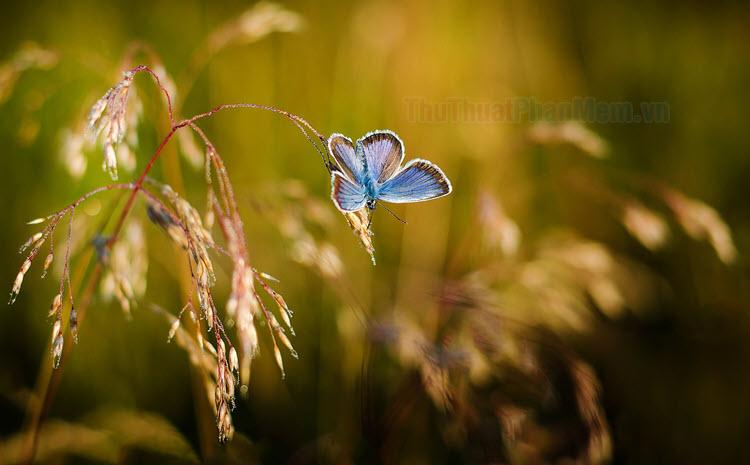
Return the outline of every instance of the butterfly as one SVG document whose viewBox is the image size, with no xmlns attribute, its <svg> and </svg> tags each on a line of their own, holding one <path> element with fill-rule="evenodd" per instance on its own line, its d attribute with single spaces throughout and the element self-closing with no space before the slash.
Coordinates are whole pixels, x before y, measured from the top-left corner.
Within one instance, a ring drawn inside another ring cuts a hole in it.
<svg viewBox="0 0 750 465">
<path fill-rule="evenodd" d="M 425 201 L 445 196 L 452 192 L 452 185 L 440 168 L 429 161 L 421 159 L 412 159 L 402 167 L 405 152 L 403 141 L 391 130 L 377 130 L 368 133 L 354 143 L 348 138 L 340 134 L 332 134 L 328 140 L 328 148 L 339 169 L 332 171 L 331 179 L 332 187 L 331 196 L 336 207 L 345 213 L 359 210 L 366 206 L 371 210 L 375 209 L 377 201 L 396 203 L 405 203 Z"/>
</svg>

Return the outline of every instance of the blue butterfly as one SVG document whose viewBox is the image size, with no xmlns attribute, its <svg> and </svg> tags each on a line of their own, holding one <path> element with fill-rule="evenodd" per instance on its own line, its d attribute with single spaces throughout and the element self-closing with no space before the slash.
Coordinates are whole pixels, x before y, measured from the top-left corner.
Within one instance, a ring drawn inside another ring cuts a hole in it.
<svg viewBox="0 0 750 465">
<path fill-rule="evenodd" d="M 340 134 L 332 134 L 328 140 L 328 149 L 338 166 L 338 170 L 334 170 L 331 177 L 332 187 L 331 197 L 339 210 L 346 213 L 359 210 L 366 206 L 372 210 L 379 200 L 394 203 L 405 203 L 425 201 L 448 195 L 452 192 L 451 183 L 439 167 L 429 161 L 421 159 L 413 159 L 401 167 L 405 153 L 403 141 L 391 130 L 378 130 L 368 133 L 354 143 L 348 138 Z"/>
</svg>

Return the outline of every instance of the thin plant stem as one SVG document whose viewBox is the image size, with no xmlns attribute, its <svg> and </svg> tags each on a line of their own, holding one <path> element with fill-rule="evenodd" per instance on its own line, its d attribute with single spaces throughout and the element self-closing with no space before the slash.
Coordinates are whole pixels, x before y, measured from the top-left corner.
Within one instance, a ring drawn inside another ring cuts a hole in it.
<svg viewBox="0 0 750 465">
<path fill-rule="evenodd" d="M 61 379 L 65 360 L 72 347 L 68 342 L 64 347 L 60 365 L 54 369 L 52 361 L 47 357 L 37 378 L 36 396 L 29 403 L 26 418 L 26 435 L 20 459 L 20 463 L 29 464 L 34 463 L 38 442 L 40 429 L 42 421 L 52 403 Z M 97 263 L 85 286 L 83 296 L 80 300 L 77 308 L 79 325 L 83 322 L 93 296 L 94 290 L 101 274 L 102 268 L 101 264 Z M 89 251 L 89 255 L 78 270 L 79 277 L 74 282 L 82 280 L 83 274 L 90 264 L 93 256 L 93 251 Z"/>
</svg>

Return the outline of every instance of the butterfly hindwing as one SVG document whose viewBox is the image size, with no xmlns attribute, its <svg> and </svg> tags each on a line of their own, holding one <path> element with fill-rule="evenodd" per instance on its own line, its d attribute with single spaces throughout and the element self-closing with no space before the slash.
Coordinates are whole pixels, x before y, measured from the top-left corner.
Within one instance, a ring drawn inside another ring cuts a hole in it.
<svg viewBox="0 0 750 465">
<path fill-rule="evenodd" d="M 404 145 L 400 138 L 394 133 L 388 130 L 377 130 L 369 133 L 357 141 L 356 148 L 357 155 L 364 161 L 367 178 L 377 184 L 381 184 L 393 176 L 398 170 L 404 158 Z"/>
<path fill-rule="evenodd" d="M 340 134 L 332 134 L 328 140 L 328 147 L 329 151 L 333 157 L 342 173 L 353 182 L 362 182 L 364 175 L 364 166 L 363 159 L 357 155 L 354 145 L 350 139 Z"/>
<path fill-rule="evenodd" d="M 439 167 L 429 161 L 420 159 L 413 159 L 401 171 L 381 185 L 378 191 L 378 200 L 394 203 L 404 203 L 424 201 L 448 195 L 452 190 L 451 183 Z"/>
<path fill-rule="evenodd" d="M 343 212 L 349 212 L 356 211 L 364 207 L 367 199 L 364 188 L 361 184 L 357 184 L 350 181 L 342 174 L 334 171 L 331 178 L 332 187 L 331 196 L 338 209 Z"/>
</svg>

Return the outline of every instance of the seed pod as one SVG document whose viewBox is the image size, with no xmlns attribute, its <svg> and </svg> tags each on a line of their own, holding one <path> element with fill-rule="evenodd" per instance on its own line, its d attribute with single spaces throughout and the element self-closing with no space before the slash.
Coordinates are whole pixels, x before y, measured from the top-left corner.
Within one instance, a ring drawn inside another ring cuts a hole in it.
<svg viewBox="0 0 750 465">
<path fill-rule="evenodd" d="M 9 304 L 13 304 L 15 301 L 19 293 L 26 273 L 29 269 L 31 265 L 31 261 L 27 258 L 23 263 L 15 280 L 11 292 L 10 297 Z"/>
<path fill-rule="evenodd" d="M 235 373 L 237 373 L 239 369 L 238 355 L 234 347 L 231 347 L 229 353 L 229 365 L 231 370 Z"/>
<path fill-rule="evenodd" d="M 226 352 L 226 345 L 223 339 L 219 339 L 218 344 L 219 349 L 221 349 L 217 352 L 223 357 Z"/>
<path fill-rule="evenodd" d="M 109 143 L 104 146 L 104 157 L 102 167 L 103 171 L 109 174 L 111 178 L 115 181 L 118 179 L 116 150 L 113 144 Z"/>
<path fill-rule="evenodd" d="M 62 353 L 64 342 L 62 331 L 62 322 L 60 318 L 59 318 L 54 321 L 51 340 L 52 344 L 51 348 L 53 359 L 53 367 L 58 369 Z"/>
<path fill-rule="evenodd" d="M 78 344 L 78 317 L 77 312 L 74 306 L 72 306 L 70 311 L 69 320 L 69 325 L 71 333 L 74 343 Z"/>
<path fill-rule="evenodd" d="M 61 319 L 57 318 L 59 319 L 56 319 L 53 325 L 51 341 L 52 339 L 53 343 L 55 339 L 61 334 L 62 324 Z"/>
<path fill-rule="evenodd" d="M 296 351 L 293 347 L 291 343 L 286 335 L 280 327 L 278 332 L 277 330 L 277 335 L 280 340 L 287 348 L 289 350 L 291 354 L 294 358 L 298 358 L 298 355 Z"/>
<path fill-rule="evenodd" d="M 179 319 L 175 319 L 175 320 L 170 327 L 170 329 L 168 335 L 168 342 L 171 342 L 180 326 L 180 321 Z"/>
<path fill-rule="evenodd" d="M 279 282 L 279 280 L 273 276 L 264 272 L 261 272 L 260 275 L 262 278 L 276 282 Z"/>
<path fill-rule="evenodd" d="M 29 269 L 31 265 L 31 260 L 27 258 L 23 263 L 19 272 L 25 274 Z"/>
<path fill-rule="evenodd" d="M 212 331 L 213 330 L 215 314 L 213 306 L 214 305 L 208 304 L 205 309 L 207 327 L 208 331 Z"/>
<path fill-rule="evenodd" d="M 50 317 L 54 316 L 58 314 L 62 306 L 62 294 L 58 293 L 53 299 L 48 315 Z"/>
<path fill-rule="evenodd" d="M 281 376 L 283 380 L 285 377 L 285 373 L 281 353 L 277 345 L 274 345 L 274 354 L 275 360 L 281 372 Z"/>
<path fill-rule="evenodd" d="M 282 295 L 275 291 L 270 290 L 271 295 L 275 301 L 278 306 L 280 310 L 281 315 L 284 322 L 287 326 L 291 326 L 289 311 L 288 307 Z"/>
<path fill-rule="evenodd" d="M 52 262 L 53 262 L 54 256 L 52 252 L 50 252 L 46 257 L 44 261 L 43 267 L 43 271 L 41 277 L 44 278 L 46 277 L 48 270 Z"/>
<path fill-rule="evenodd" d="M 217 357 L 217 353 L 214 347 L 210 342 L 206 342 L 204 340 L 203 346 L 204 344 L 204 348 L 212 355 Z"/>
<path fill-rule="evenodd" d="M 234 406 L 234 402 L 235 390 L 234 380 L 232 377 L 228 377 L 228 379 L 226 385 L 226 393 L 227 400 L 228 400 L 233 403 L 232 405 Z"/>
<path fill-rule="evenodd" d="M 64 339 L 62 334 L 59 334 L 54 340 L 52 347 L 53 362 L 53 366 L 56 370 L 59 367 L 61 359 L 63 349 L 64 345 Z"/>
<path fill-rule="evenodd" d="M 33 235 L 20 247 L 19 252 L 19 253 L 23 253 L 25 251 L 33 244 L 34 244 L 40 240 L 43 236 L 42 232 L 38 232 Z"/>
<path fill-rule="evenodd" d="M 172 225 L 176 224 L 171 216 L 171 215 L 160 206 L 156 204 L 151 204 L 151 203 L 147 205 L 147 215 L 150 220 L 155 224 L 165 229 Z"/>
<path fill-rule="evenodd" d="M 231 418 L 227 407 L 226 402 L 222 402 L 217 408 L 217 424 L 219 431 L 219 439 L 221 442 L 225 442 L 229 440 L 232 434 Z"/>
</svg>

